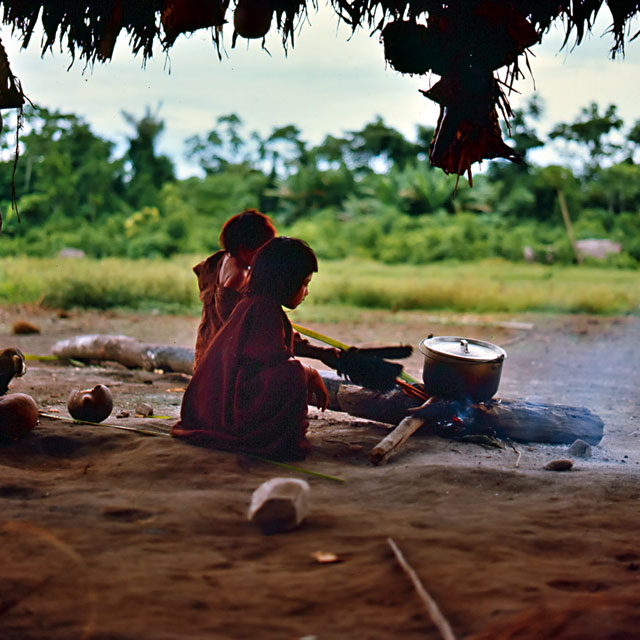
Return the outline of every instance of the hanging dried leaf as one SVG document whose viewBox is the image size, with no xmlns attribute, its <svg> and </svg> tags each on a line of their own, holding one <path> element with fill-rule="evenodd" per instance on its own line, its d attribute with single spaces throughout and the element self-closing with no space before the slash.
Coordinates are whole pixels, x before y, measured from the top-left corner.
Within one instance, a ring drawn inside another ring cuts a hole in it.
<svg viewBox="0 0 640 640">
<path fill-rule="evenodd" d="M 431 145 L 429 157 L 432 165 L 442 168 L 447 174 L 452 173 L 460 175 L 468 174 L 471 184 L 471 165 L 484 159 L 503 158 L 520 163 L 521 157 L 503 141 L 498 119 L 497 110 L 498 103 L 509 114 L 511 113 L 508 103 L 491 72 L 482 73 L 478 72 L 465 76 L 449 76 L 442 79 L 429 90 L 422 92 L 425 96 L 441 105 L 439 118 Z"/>
<path fill-rule="evenodd" d="M 106 21 L 102 35 L 97 37 L 97 59 L 101 61 L 106 61 L 111 59 L 117 38 L 123 26 L 123 0 L 114 0 L 113 6 L 111 10 L 111 13 Z"/>
<path fill-rule="evenodd" d="M 15 77 L 10 68 L 9 62 L 2 42 L 0 39 L 0 109 L 15 108 L 19 108 L 23 106 L 25 98 L 19 80 Z"/>
</svg>

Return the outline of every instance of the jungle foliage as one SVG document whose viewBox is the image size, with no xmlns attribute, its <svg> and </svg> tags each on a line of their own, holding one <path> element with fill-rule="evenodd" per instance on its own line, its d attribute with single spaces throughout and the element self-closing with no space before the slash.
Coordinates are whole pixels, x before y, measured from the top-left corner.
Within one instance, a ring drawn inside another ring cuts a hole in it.
<svg viewBox="0 0 640 640">
<path fill-rule="evenodd" d="M 158 114 L 148 110 L 141 119 L 122 112 L 130 131 L 123 152 L 118 154 L 116 142 L 99 137 L 81 117 L 40 107 L 26 108 L 15 177 L 17 212 L 10 204 L 15 141 L 8 127 L 0 136 L 0 195 L 4 222 L 0 244 L 0 256 L 53 256 L 68 248 L 81 250 L 89 257 L 153 258 L 184 254 L 206 254 L 218 248 L 218 234 L 223 221 L 244 208 L 255 207 L 273 217 L 279 231 L 307 239 L 322 259 L 340 259 L 352 256 L 387 263 L 422 264 L 446 260 L 465 261 L 497 257 L 521 262 L 526 248 L 530 260 L 570 264 L 576 259 L 561 213 L 559 193 L 567 203 L 576 239 L 605 238 L 621 244 L 622 252 L 606 259 L 609 265 L 634 268 L 640 264 L 640 120 L 627 127 L 611 104 L 602 113 L 596 103 L 584 108 L 575 121 L 557 124 L 546 138 L 536 128 L 543 106 L 535 99 L 513 117 L 511 130 L 504 135 L 525 159 L 523 164 L 494 161 L 474 177 L 474 187 L 430 167 L 427 159 L 432 130 L 419 126 L 412 141 L 378 118 L 358 130 L 327 136 L 319 145 L 308 144 L 295 124 L 276 128 L 266 137 L 246 130 L 244 123 L 234 113 L 218 118 L 211 130 L 184 141 L 186 157 L 200 168 L 200 175 L 178 180 L 172 160 L 156 151 L 165 124 Z M 532 149 L 552 144 L 566 159 L 561 166 L 539 166 L 529 160 Z"/>
</svg>

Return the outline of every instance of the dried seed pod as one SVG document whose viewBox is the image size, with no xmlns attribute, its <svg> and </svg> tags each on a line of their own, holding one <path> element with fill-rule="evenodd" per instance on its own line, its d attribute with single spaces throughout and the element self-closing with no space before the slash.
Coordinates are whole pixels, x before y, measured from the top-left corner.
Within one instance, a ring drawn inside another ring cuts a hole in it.
<svg viewBox="0 0 640 640">
<path fill-rule="evenodd" d="M 263 38 L 269 31 L 271 24 L 274 10 L 272 4 L 269 0 L 238 0 L 234 13 L 234 26 L 236 34 L 248 39 L 252 39 Z"/>
<path fill-rule="evenodd" d="M 92 389 L 80 390 L 72 390 L 67 401 L 67 408 L 70 414 L 74 419 L 82 421 L 99 423 L 106 419 L 110 414 L 113 408 L 113 401 L 111 392 L 105 385 L 99 384 Z"/>
<path fill-rule="evenodd" d="M 14 393 L 0 397 L 0 440 L 15 440 L 26 436 L 36 425 L 38 421 L 38 407 L 32 397 L 23 393 Z"/>
<path fill-rule="evenodd" d="M 431 71 L 441 75 L 447 72 L 448 64 L 447 53 L 444 49 L 446 44 L 435 31 L 412 21 L 394 21 L 387 24 L 381 32 L 381 40 L 383 44 L 385 58 L 397 72 L 409 74 L 424 74 Z"/>
</svg>

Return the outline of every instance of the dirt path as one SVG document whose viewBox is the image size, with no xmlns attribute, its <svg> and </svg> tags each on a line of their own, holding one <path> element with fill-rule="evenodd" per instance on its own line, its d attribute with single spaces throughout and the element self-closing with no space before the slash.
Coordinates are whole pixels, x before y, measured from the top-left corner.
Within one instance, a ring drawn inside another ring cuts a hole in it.
<svg viewBox="0 0 640 640">
<path fill-rule="evenodd" d="M 605 437 L 589 459 L 576 459 L 571 473 L 543 471 L 546 461 L 567 456 L 567 447 L 519 444 L 520 462 L 512 448 L 489 449 L 417 433 L 385 467 L 371 467 L 365 454 L 385 434 L 385 426 L 339 414 L 313 411 L 310 438 L 315 450 L 303 467 L 344 479 L 344 483 L 310 477 L 313 509 L 301 529 L 266 538 L 244 520 L 252 490 L 269 477 L 299 473 L 223 453 L 194 448 L 165 437 L 146 437 L 104 427 L 86 427 L 44 418 L 29 439 L 0 448 L 0 639 L 89 638 L 93 640 L 223 638 L 440 638 L 386 542 L 393 537 L 461 639 L 640 638 L 640 552 L 636 541 L 640 523 L 640 372 L 640 322 L 639 318 L 539 317 L 516 318 L 536 325 L 529 331 L 497 326 L 497 318 L 468 318 L 460 324 L 424 314 L 397 314 L 390 318 L 371 312 L 339 326 L 312 325 L 349 343 L 398 341 L 415 344 L 428 333 L 477 337 L 507 346 L 500 396 L 587 407 L 605 421 Z M 12 383 L 11 390 L 31 393 L 42 409 L 64 418 L 68 391 L 102 382 L 112 388 L 116 406 L 109 422 L 132 425 L 155 424 L 166 430 L 169 420 L 114 419 L 118 409 L 133 413 L 138 402 L 150 403 L 158 415 L 177 416 L 185 376 L 128 370 L 118 366 L 73 368 L 47 363 L 30 363 L 28 374 Z M 151 342 L 191 346 L 198 321 L 193 318 L 84 313 L 63 317 L 41 310 L 29 312 L 29 319 L 41 327 L 40 335 L 11 336 L 12 322 L 27 315 L 26 309 L 1 309 L 0 346 L 17 346 L 27 353 L 47 354 L 56 340 L 81 333 L 119 333 Z M 342 562 L 318 565 L 310 555 L 317 550 L 334 551 Z M 422 358 L 418 353 L 407 362 L 408 371 L 419 378 Z"/>
</svg>

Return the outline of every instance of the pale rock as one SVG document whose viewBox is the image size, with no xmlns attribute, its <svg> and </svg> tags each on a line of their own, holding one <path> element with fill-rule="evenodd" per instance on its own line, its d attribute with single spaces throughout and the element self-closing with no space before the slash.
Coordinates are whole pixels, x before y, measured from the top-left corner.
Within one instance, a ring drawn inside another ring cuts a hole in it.
<svg viewBox="0 0 640 640">
<path fill-rule="evenodd" d="M 153 415 L 153 407 L 147 403 L 141 402 L 136 405 L 135 409 L 135 413 L 143 417 L 148 417 Z"/>
<path fill-rule="evenodd" d="M 299 479 L 277 477 L 265 482 L 254 491 L 248 513 L 248 520 L 262 528 L 263 533 L 271 534 L 289 530 L 300 525 L 308 511 L 310 487 L 306 481 Z"/>
</svg>

